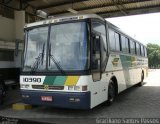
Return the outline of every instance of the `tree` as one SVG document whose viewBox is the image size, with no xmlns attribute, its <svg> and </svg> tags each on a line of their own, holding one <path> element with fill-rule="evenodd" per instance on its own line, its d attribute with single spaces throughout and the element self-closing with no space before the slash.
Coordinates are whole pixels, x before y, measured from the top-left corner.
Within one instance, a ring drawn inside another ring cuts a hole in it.
<svg viewBox="0 0 160 124">
<path fill-rule="evenodd" d="M 148 54 L 149 66 L 151 68 L 159 68 L 160 66 L 160 46 L 156 44 L 152 44 L 150 43 L 148 44 L 147 45 L 147 50 Z"/>
</svg>

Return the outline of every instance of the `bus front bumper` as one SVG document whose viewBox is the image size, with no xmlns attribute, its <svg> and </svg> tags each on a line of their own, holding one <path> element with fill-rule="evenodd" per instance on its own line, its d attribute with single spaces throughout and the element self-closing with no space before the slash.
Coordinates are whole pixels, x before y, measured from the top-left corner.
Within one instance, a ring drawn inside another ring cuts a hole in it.
<svg viewBox="0 0 160 124">
<path fill-rule="evenodd" d="M 90 109 L 90 92 L 59 92 L 51 91 L 53 92 L 45 91 L 35 91 L 25 90 L 21 90 L 22 98 L 23 102 L 27 104 L 38 105 L 44 105 L 56 107 L 62 108 L 79 109 Z"/>
</svg>

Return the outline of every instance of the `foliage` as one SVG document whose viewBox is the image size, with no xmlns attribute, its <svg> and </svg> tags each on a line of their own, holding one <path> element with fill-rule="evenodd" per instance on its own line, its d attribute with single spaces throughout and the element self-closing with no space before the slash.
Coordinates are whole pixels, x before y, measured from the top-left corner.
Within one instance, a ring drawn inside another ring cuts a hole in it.
<svg viewBox="0 0 160 124">
<path fill-rule="evenodd" d="M 147 43 L 147 50 L 148 54 L 149 66 L 151 68 L 160 68 L 160 46 L 156 44 L 149 43 L 148 45 Z"/>
</svg>

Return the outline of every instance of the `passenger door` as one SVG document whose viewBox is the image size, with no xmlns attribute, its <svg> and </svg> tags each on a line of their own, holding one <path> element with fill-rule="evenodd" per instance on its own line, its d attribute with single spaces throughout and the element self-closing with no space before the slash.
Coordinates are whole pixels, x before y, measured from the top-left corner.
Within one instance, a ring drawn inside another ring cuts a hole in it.
<svg viewBox="0 0 160 124">
<path fill-rule="evenodd" d="M 99 47 L 100 59 L 100 69 L 97 71 L 100 73 L 100 77 L 99 80 L 94 80 L 96 75 L 92 69 L 92 77 L 93 81 L 91 85 L 91 107 L 93 107 L 101 103 L 107 99 L 106 90 L 107 89 L 106 86 L 107 86 L 106 83 L 106 79 L 105 81 L 104 76 L 103 74 L 105 70 L 107 62 L 107 51 L 106 34 L 105 23 L 99 20 L 92 20 L 92 39 L 91 43 L 92 42 L 92 52 L 96 52 L 93 50 L 97 48 L 95 47 Z M 99 43 L 95 41 L 93 41 L 94 40 L 96 39 L 100 42 Z M 94 55 L 92 53 L 92 60 L 94 59 Z"/>
</svg>

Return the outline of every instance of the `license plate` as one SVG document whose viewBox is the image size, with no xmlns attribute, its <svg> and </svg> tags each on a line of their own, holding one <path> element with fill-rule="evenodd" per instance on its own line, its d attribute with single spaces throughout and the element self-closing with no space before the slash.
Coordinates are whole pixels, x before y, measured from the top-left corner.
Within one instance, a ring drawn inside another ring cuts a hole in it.
<svg viewBox="0 0 160 124">
<path fill-rule="evenodd" d="M 53 100 L 52 96 L 41 96 L 41 100 L 44 101 L 50 102 L 53 101 Z"/>
</svg>

